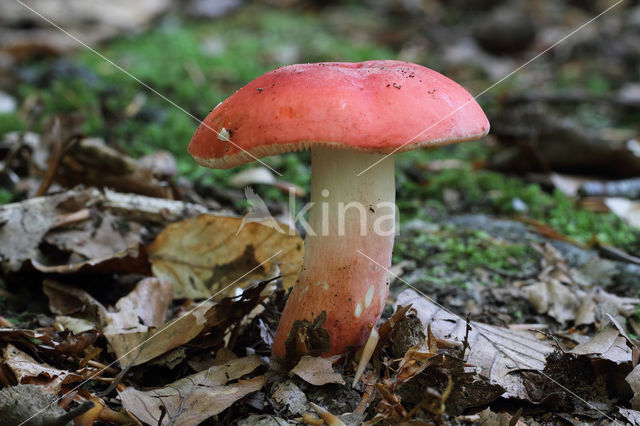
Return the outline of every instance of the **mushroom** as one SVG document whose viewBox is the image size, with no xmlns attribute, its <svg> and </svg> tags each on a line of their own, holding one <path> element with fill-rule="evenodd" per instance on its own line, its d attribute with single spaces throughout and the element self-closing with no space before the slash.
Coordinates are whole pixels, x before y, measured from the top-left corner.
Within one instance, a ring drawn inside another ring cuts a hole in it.
<svg viewBox="0 0 640 426">
<path fill-rule="evenodd" d="M 331 356 L 362 345 L 380 317 L 389 292 L 389 273 L 395 230 L 395 191 L 393 154 L 423 147 L 430 147 L 477 139 L 487 134 L 490 125 L 481 108 L 467 91 L 450 79 L 430 69 L 416 64 L 387 60 L 377 60 L 358 63 L 319 63 L 284 66 L 258 77 L 217 106 L 198 128 L 189 146 L 189 152 L 200 165 L 213 168 L 231 168 L 266 156 L 311 149 L 311 197 L 303 266 L 285 307 L 273 344 L 272 353 L 281 357 L 310 353 Z"/>
</svg>

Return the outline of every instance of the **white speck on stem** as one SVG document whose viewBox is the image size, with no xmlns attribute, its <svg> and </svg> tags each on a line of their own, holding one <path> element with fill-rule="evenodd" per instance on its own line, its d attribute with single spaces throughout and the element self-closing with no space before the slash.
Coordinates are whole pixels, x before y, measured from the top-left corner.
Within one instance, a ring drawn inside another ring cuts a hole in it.
<svg viewBox="0 0 640 426">
<path fill-rule="evenodd" d="M 371 305 L 375 291 L 375 289 L 374 285 L 371 285 L 367 291 L 366 295 L 365 296 L 365 300 L 364 304 L 365 308 L 367 308 Z"/>
<path fill-rule="evenodd" d="M 362 313 L 363 309 L 363 305 L 360 301 L 356 306 L 354 314 L 356 318 L 359 318 Z"/>
</svg>

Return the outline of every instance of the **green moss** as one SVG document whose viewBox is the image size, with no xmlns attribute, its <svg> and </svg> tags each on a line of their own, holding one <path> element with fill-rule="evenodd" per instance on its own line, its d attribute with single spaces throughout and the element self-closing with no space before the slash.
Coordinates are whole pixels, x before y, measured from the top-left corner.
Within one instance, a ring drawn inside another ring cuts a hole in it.
<svg viewBox="0 0 640 426">
<path fill-rule="evenodd" d="M 584 210 L 575 205 L 575 201 L 556 190 L 552 193 L 545 192 L 539 185 L 526 183 L 521 179 L 486 170 L 472 170 L 470 166 L 463 169 L 447 169 L 437 173 L 428 173 L 424 175 L 425 182 L 420 184 L 404 180 L 402 188 L 399 192 L 399 204 L 409 209 L 404 214 L 420 216 L 423 209 L 416 205 L 412 211 L 409 204 L 402 200 L 429 199 L 433 205 L 440 205 L 444 212 L 444 189 L 457 190 L 467 207 L 475 210 L 498 215 L 516 216 L 520 215 L 532 218 L 551 225 L 559 232 L 579 242 L 586 243 L 593 239 L 635 252 L 640 248 L 640 232 L 626 224 L 612 213 L 601 213 Z M 526 211 L 516 209 L 517 204 L 524 204 Z"/>
<path fill-rule="evenodd" d="M 372 18 L 368 9 L 354 5 L 349 11 L 349 25 L 339 16 L 254 6 L 243 7 L 239 12 L 219 20 L 203 22 L 183 22 L 176 18 L 167 18 L 146 33 L 122 37 L 97 48 L 101 53 L 200 120 L 219 102 L 249 81 L 269 70 L 289 62 L 324 61 L 356 61 L 396 57 L 392 51 L 352 35 L 367 33 Z M 62 112 L 80 111 L 86 117 L 85 132 L 93 136 L 102 136 L 136 156 L 164 148 L 176 156 L 180 174 L 208 185 L 225 185 L 229 176 L 239 170 L 209 170 L 198 166 L 186 153 L 186 147 L 198 124 L 192 117 L 146 89 L 143 85 L 91 52 L 82 49 L 71 60 L 77 71 L 49 75 L 52 63 L 44 62 L 33 66 L 37 78 L 19 88 L 19 98 L 35 95 L 42 99 L 45 117 Z M 430 172 L 423 167 L 427 162 L 449 158 L 456 158 L 470 163 L 488 157 L 488 146 L 481 141 L 433 150 L 421 150 L 396 156 L 400 170 L 412 170 L 412 176 L 398 172 L 398 203 L 403 221 L 413 217 L 441 216 L 448 213 L 443 197 L 445 187 L 458 191 L 464 204 L 463 209 L 505 215 L 523 214 L 549 224 L 570 237 L 585 242 L 594 237 L 623 248 L 638 248 L 638 232 L 632 230 L 612 214 L 599 214 L 578 209 L 570 199 L 558 193 L 549 194 L 536 185 L 485 170 L 445 170 L 439 173 Z M 309 153 L 298 153 L 264 159 L 283 174 L 282 179 L 309 188 Z M 590 92 L 599 93 L 607 90 L 606 81 L 567 66 L 560 69 L 555 88 L 572 87 L 586 77 Z M 0 133 L 24 128 L 24 124 L 14 115 L 0 115 Z M 271 189 L 265 196 L 271 200 L 284 199 L 287 195 Z M 510 79 L 497 90 L 508 90 L 518 85 L 518 79 Z M 526 212 L 518 212 L 513 206 L 517 198 L 529 208 Z M 0 202 L 10 200 L 9 196 L 0 194 Z M 416 179 L 415 173 L 422 173 L 422 179 Z"/>
<path fill-rule="evenodd" d="M 484 269 L 489 275 L 490 280 L 499 285 L 504 283 L 503 277 L 495 271 L 520 272 L 533 267 L 536 257 L 528 244 L 512 244 L 493 238 L 483 231 L 459 230 L 449 226 L 435 228 L 431 230 L 422 230 L 404 235 L 397 240 L 394 249 L 394 262 L 409 259 L 415 260 L 418 266 L 425 271 L 423 279 L 437 285 L 455 284 L 460 285 L 469 285 L 470 274 L 474 275 L 477 268 Z"/>
<path fill-rule="evenodd" d="M 8 114 L 0 114 L 0 137 L 6 133 L 13 131 L 17 131 L 24 130 L 25 127 L 23 122 L 19 116 L 14 113 Z"/>
</svg>

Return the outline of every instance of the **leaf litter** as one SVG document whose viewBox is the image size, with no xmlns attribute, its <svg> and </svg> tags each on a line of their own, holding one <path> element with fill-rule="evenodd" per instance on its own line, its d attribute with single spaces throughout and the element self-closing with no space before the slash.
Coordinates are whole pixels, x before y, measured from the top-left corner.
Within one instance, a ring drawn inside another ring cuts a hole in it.
<svg viewBox="0 0 640 426">
<path fill-rule="evenodd" d="M 153 424 L 198 424 L 209 418 L 230 419 L 273 401 L 287 420 L 310 421 L 321 418 L 334 422 L 396 422 L 425 418 L 439 422 L 497 418 L 521 421 L 515 414 L 498 414 L 485 410 L 515 401 L 551 409 L 560 407 L 581 417 L 595 419 L 617 399 L 608 393 L 601 363 L 608 363 L 625 384 L 618 398 L 632 398 L 637 387 L 632 342 L 618 327 L 633 313 L 638 299 L 614 295 L 585 278 L 585 273 L 568 265 L 564 255 L 548 243 L 538 244 L 538 273 L 525 280 L 515 280 L 511 296 L 527 301 L 533 311 L 555 323 L 555 333 L 534 328 L 515 328 L 464 320 L 408 289 L 396 296 L 397 312 L 380 326 L 380 341 L 359 382 L 352 382 L 357 364 L 355 359 L 325 359 L 305 355 L 292 370 L 268 364 L 269 346 L 284 302 L 283 289 L 291 286 L 302 259 L 301 239 L 252 222 L 239 231 L 238 246 L 221 248 L 242 226 L 242 218 L 224 216 L 178 201 L 166 200 L 166 214 L 150 214 L 145 196 L 79 188 L 1 208 L 5 231 L 25 232 L 25 226 L 34 231 L 31 243 L 8 253 L 2 266 L 17 275 L 31 270 L 45 275 L 43 289 L 54 317 L 52 324 L 33 331 L 2 331 L 7 384 L 36 384 L 54 395 L 67 395 L 80 381 L 91 378 L 99 390 L 77 398 L 74 407 L 91 400 L 96 408 L 78 416 L 89 419 L 113 415 Z M 113 278 L 107 299 L 100 285 L 89 284 L 85 278 L 106 276 Z M 245 278 L 240 275 L 270 258 L 267 254 L 282 249 L 283 256 L 256 269 Z M 624 419 L 634 419 L 634 410 L 618 411 Z M 33 204 L 41 217 L 24 216 Z M 137 248 L 143 256 L 119 256 Z M 117 394 L 117 400 L 102 397 L 104 391 Z M 579 396 L 578 400 L 563 391 L 563 386 Z M 180 210 L 191 217 L 180 219 Z M 222 290 L 214 300 L 205 299 Z M 565 374 L 576 371 L 571 380 Z M 587 383 L 596 383 L 591 392 Z"/>
<path fill-rule="evenodd" d="M 435 304 L 412 290 L 397 292 L 379 327 L 380 338 L 359 379 L 354 381 L 361 354 L 331 360 L 304 355 L 291 371 L 268 356 L 279 316 L 302 259 L 302 239 L 218 210 L 221 201 L 187 186 L 178 188 L 171 179 L 177 172 L 176 160 L 165 151 L 135 161 L 98 138 L 85 138 L 80 132 L 77 117 L 57 117 L 44 126 L 45 135 L 30 133 L 6 135 L 0 146 L 6 152 L 21 147 L 13 162 L 24 163 L 16 184 L 28 195 L 48 194 L 0 207 L 0 261 L 7 283 L 0 291 L 11 295 L 23 286 L 29 296 L 26 304 L 11 297 L 1 308 L 0 418 L 10 411 L 14 401 L 33 401 L 28 413 L 46 409 L 40 425 L 65 415 L 80 425 L 95 422 L 164 424 L 233 423 L 253 425 L 303 423 L 313 424 L 478 423 L 488 424 L 605 423 L 613 418 L 639 425 L 640 395 L 636 315 L 637 298 L 632 297 L 634 254 L 616 253 L 597 240 L 581 245 L 541 221 L 521 219 L 539 238 L 526 238 L 537 255 L 533 270 L 506 271 L 485 265 L 469 268 L 468 290 L 432 285 Z M 564 131 L 571 146 L 612 140 L 609 148 L 631 158 L 629 146 L 609 137 L 594 135 L 543 110 L 513 109 L 513 114 L 524 114 L 540 125 L 534 135 L 510 124 L 529 121 L 503 118 L 495 123 L 498 142 L 543 134 L 537 154 L 553 163 L 549 141 Z M 612 211 L 633 225 L 637 223 L 637 202 L 631 184 L 607 185 L 598 193 L 583 179 L 568 178 L 568 174 L 548 177 L 550 182 L 573 196 L 587 194 L 579 203 L 587 208 Z M 262 184 L 305 195 L 296 185 L 278 180 L 256 167 L 236 174 L 230 185 Z M 424 272 L 418 258 L 394 266 L 407 280 Z M 424 170 L 436 173 L 446 169 L 466 169 L 467 161 L 435 161 Z M 444 198 L 449 207 L 461 208 L 461 195 L 447 187 Z M 456 49 L 480 49 L 453 42 L 444 58 L 451 63 Z M 21 315 L 27 302 L 36 311 L 45 314 Z M 574 262 L 572 256 L 583 257 L 589 248 L 590 261 Z M 511 106 L 528 100 L 504 99 Z M 588 166 L 595 159 L 575 157 Z"/>
</svg>

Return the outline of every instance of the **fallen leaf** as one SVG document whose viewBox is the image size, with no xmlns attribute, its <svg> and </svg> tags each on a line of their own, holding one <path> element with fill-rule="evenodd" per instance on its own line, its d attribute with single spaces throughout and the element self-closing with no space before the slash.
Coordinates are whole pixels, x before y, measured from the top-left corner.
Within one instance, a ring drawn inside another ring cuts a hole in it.
<svg viewBox="0 0 640 426">
<path fill-rule="evenodd" d="M 39 252 L 39 246 L 47 232 L 58 224 L 59 216 L 71 211 L 64 207 L 70 202 L 77 200 L 81 202 L 80 193 L 70 191 L 46 197 L 37 197 L 18 203 L 8 204 L 0 207 L 0 255 L 4 269 L 10 271 L 17 271 L 25 261 L 38 257 Z"/>
<path fill-rule="evenodd" d="M 517 331 L 471 321 L 471 330 L 468 338 L 470 349 L 466 353 L 465 361 L 474 367 L 469 367 L 470 371 L 475 370 L 482 375 L 489 378 L 491 383 L 500 384 L 506 391 L 503 397 L 513 397 L 527 400 L 528 396 L 523 380 L 517 372 L 522 369 L 530 369 L 542 371 L 546 363 L 545 357 L 554 351 L 554 347 L 549 342 L 537 339 L 534 333 L 521 331 Z M 432 331 L 436 338 L 463 342 L 466 332 L 466 321 L 459 317 L 446 311 L 409 288 L 402 292 L 397 299 L 397 305 L 407 306 L 411 303 L 424 327 L 430 324 Z"/>
<path fill-rule="evenodd" d="M 146 278 L 138 282 L 134 290 L 119 300 L 115 306 L 115 312 L 107 312 L 104 319 L 103 333 L 123 365 L 127 365 L 130 358 L 135 359 L 138 354 L 134 349 L 147 339 L 153 330 L 163 325 L 165 321 L 168 309 L 172 301 L 173 289 L 171 283 L 164 282 L 156 278 Z"/>
<path fill-rule="evenodd" d="M 538 282 L 522 288 L 523 293 L 527 300 L 531 303 L 538 313 L 546 314 L 557 320 L 561 325 L 574 319 L 577 311 L 580 305 L 580 301 L 576 292 L 554 279 L 544 282 Z"/>
<path fill-rule="evenodd" d="M 221 412 L 243 397 L 262 388 L 265 378 L 261 376 L 232 383 L 228 383 L 254 371 L 262 362 L 258 356 L 252 356 L 237 359 L 223 365 L 215 366 L 203 371 L 176 381 L 162 388 L 149 391 L 141 391 L 130 388 L 118 392 L 125 409 L 147 424 L 178 424 L 187 426 L 196 425 L 209 418 Z M 166 410 L 164 417 L 160 408 Z"/>
<path fill-rule="evenodd" d="M 632 408 L 636 410 L 640 410 L 640 363 L 633 368 L 633 370 L 624 378 L 631 388 L 634 394 L 633 398 L 631 400 L 631 404 Z"/>
<path fill-rule="evenodd" d="M 587 355 L 594 356 L 600 359 L 605 359 L 620 364 L 626 362 L 631 362 L 632 356 L 631 348 L 627 346 L 625 337 L 621 335 L 616 327 L 609 325 L 597 333 L 592 338 L 585 342 L 578 345 L 569 352 L 578 355 Z"/>
<path fill-rule="evenodd" d="M 85 42 L 91 44 L 130 31 L 138 31 L 159 14 L 166 10 L 172 3 L 168 0 L 145 0 L 133 3 L 123 0 L 116 0 L 105 3 L 100 2 L 89 4 L 81 0 L 61 1 L 29 0 L 29 6 L 38 11 Z M 21 27 L 18 23 L 32 20 L 33 16 L 30 10 L 18 3 L 2 2 L 0 6 L 0 49 L 9 51 L 19 58 L 28 57 L 38 53 L 59 54 L 81 47 L 76 41 L 63 32 L 49 26 L 43 21 L 34 20 L 33 25 L 26 28 Z"/>
<path fill-rule="evenodd" d="M 345 384 L 344 380 L 339 373 L 334 372 L 331 361 L 326 358 L 307 356 L 303 356 L 295 367 L 291 370 L 290 374 L 295 374 L 307 382 L 313 385 L 320 386 L 331 383 Z"/>
<path fill-rule="evenodd" d="M 88 319 L 100 324 L 102 324 L 106 315 L 106 310 L 103 305 L 84 290 L 76 287 L 59 283 L 46 278 L 43 282 L 43 290 L 49 299 L 49 307 L 52 312 L 57 315 L 70 315 L 75 313 L 82 314 L 83 319 Z"/>
<path fill-rule="evenodd" d="M 88 331 L 93 330 L 97 328 L 97 326 L 94 322 L 82 319 L 64 315 L 60 315 L 55 317 L 57 322 L 61 324 L 66 330 L 71 330 L 75 335 Z"/>
<path fill-rule="evenodd" d="M 606 205 L 612 212 L 630 225 L 636 228 L 640 228 L 640 201 L 635 201 L 623 198 L 611 197 L 604 200 Z"/>
<path fill-rule="evenodd" d="M 142 226 L 135 222 L 125 221 L 108 212 L 102 213 L 93 213 L 86 219 L 92 219 L 76 223 L 69 227 L 56 229 L 48 233 L 44 240 L 50 244 L 54 245 L 62 250 L 75 253 L 87 259 L 102 258 L 127 249 L 131 247 L 137 247 L 142 241 L 140 234 Z"/>
<path fill-rule="evenodd" d="M 626 409 L 621 407 L 617 407 L 621 415 L 628 421 L 631 426 L 640 426 L 640 411 Z"/>
<path fill-rule="evenodd" d="M 124 274 L 128 273 L 133 274 L 150 275 L 150 267 L 146 251 L 144 245 L 140 244 L 136 247 L 129 247 L 119 252 L 113 253 L 101 258 L 97 258 L 68 264 L 56 265 L 46 265 L 41 263 L 35 259 L 31 259 L 31 265 L 37 270 L 44 273 L 54 274 L 97 273 L 115 273 Z"/>
<path fill-rule="evenodd" d="M 279 403 L 287 406 L 292 415 L 301 415 L 309 411 L 309 407 L 306 396 L 295 383 L 289 380 L 278 385 L 275 391 L 272 395 L 272 398 Z"/>
<path fill-rule="evenodd" d="M 3 353 L 2 361 L 11 371 L 15 376 L 19 384 L 34 384 L 40 386 L 49 393 L 56 395 L 59 393 L 62 385 L 82 381 L 82 376 L 52 367 L 44 363 L 39 363 L 34 359 L 11 344 L 8 344 Z"/>
<path fill-rule="evenodd" d="M 108 340 L 113 343 L 121 365 L 131 366 L 140 365 L 192 340 L 201 333 L 207 323 L 205 315 L 213 305 L 209 303 L 203 303 L 193 310 L 166 323 L 159 328 L 133 333 L 105 334 Z"/>
<path fill-rule="evenodd" d="M 243 218 L 209 215 L 200 216 L 170 225 L 164 229 L 149 248 L 153 274 L 174 284 L 174 297 L 179 298 L 206 298 L 218 291 L 225 290 L 226 294 L 232 294 L 233 290 L 251 280 L 262 279 L 271 268 L 278 264 L 285 289 L 292 286 L 297 278 L 297 274 L 302 262 L 303 250 L 303 243 L 299 236 L 282 224 L 285 234 L 259 223 L 243 223 Z M 244 277 L 242 276 L 262 263 L 266 262 L 260 268 Z M 225 289 L 225 286 L 240 280 L 233 288 Z M 270 259 L 277 253 L 277 257 Z"/>
</svg>

